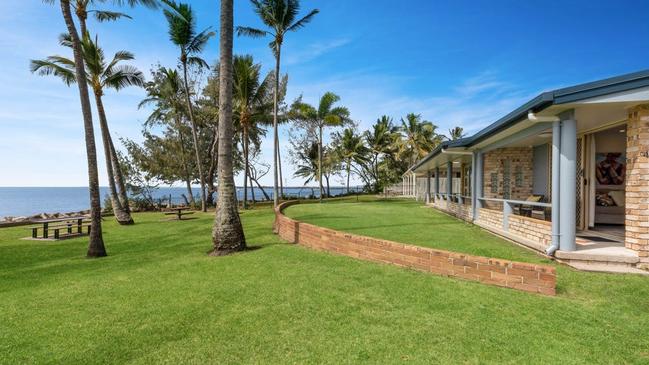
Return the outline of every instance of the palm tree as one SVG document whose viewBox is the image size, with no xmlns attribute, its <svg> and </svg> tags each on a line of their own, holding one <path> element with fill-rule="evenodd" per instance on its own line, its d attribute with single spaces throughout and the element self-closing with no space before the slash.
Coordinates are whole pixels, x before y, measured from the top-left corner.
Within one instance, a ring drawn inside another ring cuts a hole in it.
<svg viewBox="0 0 649 365">
<path fill-rule="evenodd" d="M 219 256 L 244 250 L 246 246 L 245 237 L 237 207 L 236 190 L 233 173 L 233 116 L 232 112 L 233 68 L 233 0 L 221 0 L 220 19 L 220 32 L 219 108 L 218 177 L 218 200 L 212 237 L 214 249 L 210 255 Z"/>
<path fill-rule="evenodd" d="M 178 143 L 179 157 L 183 171 L 182 172 L 188 194 L 190 204 L 194 207 L 195 201 L 191 185 L 192 179 L 186 155 L 182 119 L 186 113 L 184 99 L 184 89 L 182 86 L 182 81 L 177 71 L 178 70 L 161 67 L 154 73 L 154 80 L 146 84 L 147 97 L 139 103 L 139 108 L 151 104 L 156 105 L 145 125 L 150 125 L 156 122 L 168 122 L 175 127 Z"/>
<path fill-rule="evenodd" d="M 395 152 L 395 145 L 394 147 L 395 137 L 398 132 L 398 128 L 393 124 L 393 120 L 389 116 L 383 115 L 376 121 L 371 130 L 365 131 L 364 137 L 372 156 L 371 159 L 371 173 L 376 184 L 375 189 L 377 191 L 380 187 L 381 181 L 379 168 L 381 156 L 389 155 Z"/>
<path fill-rule="evenodd" d="M 87 253 L 87 257 L 103 257 L 107 255 L 103 239 L 101 221 L 101 211 L 96 150 L 90 101 L 87 82 L 77 82 L 84 123 L 84 127 L 88 168 L 91 223 L 91 228 Z M 60 0 L 60 6 L 65 23 L 71 38 L 74 57 L 75 80 L 86 80 L 82 48 L 78 33 L 72 17 L 70 5 L 70 0 Z"/>
<path fill-rule="evenodd" d="M 419 114 L 410 113 L 406 115 L 406 119 L 401 118 L 401 131 L 404 137 L 400 155 L 406 155 L 409 160 L 411 166 L 418 160 L 422 158 L 432 151 L 441 141 L 441 137 L 436 132 L 437 127 L 431 122 L 422 120 Z"/>
<path fill-rule="evenodd" d="M 466 135 L 465 134 L 462 127 L 457 126 L 449 130 L 449 137 L 447 137 L 449 140 L 454 141 L 462 138 Z"/>
<path fill-rule="evenodd" d="M 295 20 L 300 8 L 299 0 L 250 0 L 256 12 L 263 22 L 271 30 L 263 30 L 251 27 L 237 27 L 237 34 L 249 36 L 257 38 L 261 37 L 270 36 L 274 38 L 269 45 L 275 57 L 275 75 L 280 75 L 281 49 L 286 33 L 295 31 L 303 27 L 320 11 L 316 9 L 310 11 L 307 15 L 297 20 Z M 279 151 L 278 120 L 279 88 L 279 76 L 275 78 L 274 98 L 273 122 L 274 144 L 274 205 L 277 206 L 279 201 L 278 182 L 278 169 L 281 162 L 278 157 Z"/>
<path fill-rule="evenodd" d="M 189 87 L 188 74 L 188 65 L 193 65 L 200 68 L 209 66 L 202 58 L 196 56 L 203 51 L 208 41 L 215 33 L 208 28 L 196 34 L 196 21 L 191 6 L 183 3 L 178 4 L 174 1 L 165 1 L 171 9 L 165 9 L 164 13 L 168 21 L 170 38 L 173 44 L 177 46 L 180 50 L 180 55 L 179 59 L 182 66 L 186 102 L 191 126 L 196 161 L 201 187 L 201 207 L 203 212 L 206 212 L 206 194 L 205 177 L 203 174 L 200 155 L 198 137 Z"/>
<path fill-rule="evenodd" d="M 255 134 L 265 134 L 265 131 L 259 130 L 259 125 L 265 121 L 272 104 L 268 102 L 268 96 L 270 88 L 270 84 L 274 78 L 272 74 L 267 76 L 263 81 L 260 81 L 260 74 L 261 64 L 255 64 L 251 55 L 244 56 L 235 56 L 234 60 L 233 79 L 233 109 L 234 117 L 241 129 L 241 140 L 244 158 L 244 188 L 243 207 L 247 210 L 247 183 L 250 172 L 249 153 L 250 138 L 251 130 Z"/>
<path fill-rule="evenodd" d="M 347 183 L 346 185 L 348 194 L 350 191 L 350 177 L 353 163 L 360 164 L 367 162 L 367 155 L 369 151 L 365 145 L 362 136 L 355 133 L 354 129 L 350 128 L 346 128 L 343 133 L 338 135 L 336 144 L 337 146 L 336 150 L 339 155 L 341 160 L 346 163 Z"/>
<path fill-rule="evenodd" d="M 123 225 L 133 224 L 134 222 L 128 210 L 128 197 L 123 198 L 121 202 L 116 185 L 116 175 L 120 176 L 119 180 L 123 183 L 122 173 L 116 151 L 111 138 L 103 102 L 104 88 L 111 88 L 117 91 L 127 86 L 143 86 L 144 80 L 142 73 L 132 66 L 118 64 L 122 61 L 134 60 L 134 56 L 130 52 L 124 51 L 117 52 L 108 64 L 105 59 L 103 50 L 99 47 L 96 39 L 94 43 L 87 33 L 82 42 L 82 49 L 88 85 L 93 89 L 97 110 L 99 117 L 105 157 L 110 192 L 113 211 L 118 222 Z M 74 70 L 75 66 L 74 61 L 60 56 L 52 56 L 44 60 L 32 60 L 31 65 L 31 72 L 37 72 L 41 75 L 55 75 L 61 77 L 68 86 L 76 81 Z M 61 44 L 67 47 L 72 47 L 68 34 L 61 37 Z M 123 185 L 121 190 L 125 192 Z"/>
<path fill-rule="evenodd" d="M 349 121 L 349 110 L 345 107 L 340 106 L 334 107 L 334 104 L 340 101 L 340 97 L 332 92 L 326 92 L 320 99 L 317 109 L 310 105 L 302 102 L 300 97 L 293 105 L 296 117 L 313 123 L 317 126 L 318 130 L 318 178 L 320 193 L 320 202 L 322 202 L 323 190 L 322 178 L 323 144 L 323 129 L 326 127 L 333 127 L 340 126 Z"/>
<path fill-rule="evenodd" d="M 306 151 L 297 151 L 297 158 L 298 162 L 296 171 L 294 173 L 294 177 L 300 177 L 305 179 L 304 183 L 305 185 L 314 180 L 318 180 L 320 178 L 319 175 L 319 144 L 316 142 L 312 142 L 308 147 Z"/>
</svg>

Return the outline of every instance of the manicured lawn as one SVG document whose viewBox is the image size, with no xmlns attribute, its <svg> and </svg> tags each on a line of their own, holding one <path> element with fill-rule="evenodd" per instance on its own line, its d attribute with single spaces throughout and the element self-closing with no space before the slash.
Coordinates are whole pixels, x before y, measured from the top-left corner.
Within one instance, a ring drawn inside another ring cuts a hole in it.
<svg viewBox="0 0 649 365">
<path fill-rule="evenodd" d="M 613 363 L 649 363 L 649 279 L 635 276 L 576 273 L 568 269 L 559 269 L 559 297 L 552 298 L 472 283 L 321 253 L 282 242 L 271 233 L 272 213 L 269 208 L 242 213 L 249 245 L 260 248 L 228 257 L 214 258 L 205 254 L 210 248 L 211 215 L 194 214 L 200 219 L 182 222 L 161 222 L 162 214 L 136 214 L 137 226 L 120 227 L 109 220 L 105 227 L 105 238 L 110 256 L 99 260 L 84 259 L 86 238 L 49 243 L 18 240 L 29 233 L 25 228 L 0 229 L 0 364 L 31 363 L 127 363 L 136 364 L 165 363 Z M 353 203 L 327 203 L 333 214 L 352 220 L 367 220 L 354 214 L 357 206 L 367 214 L 366 206 Z M 523 259 L 538 260 L 531 253 L 498 246 L 509 245 L 485 236 L 496 251 Z M 395 202 L 393 206 L 416 210 L 434 225 L 445 221 L 411 202 Z M 460 236 L 481 238 L 483 234 L 467 225 L 448 226 Z M 393 217 L 392 229 L 401 229 L 407 217 Z M 315 204 L 292 209 L 326 209 Z M 375 231 L 387 236 L 391 230 Z"/>
</svg>

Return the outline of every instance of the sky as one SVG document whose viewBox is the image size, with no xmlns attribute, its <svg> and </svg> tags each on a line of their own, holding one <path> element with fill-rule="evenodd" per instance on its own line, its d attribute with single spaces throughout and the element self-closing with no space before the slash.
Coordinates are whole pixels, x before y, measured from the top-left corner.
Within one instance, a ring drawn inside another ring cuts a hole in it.
<svg viewBox="0 0 649 365">
<path fill-rule="evenodd" d="M 443 133 L 455 126 L 462 126 L 468 134 L 474 133 L 543 91 L 637 71 L 649 68 L 649 24 L 646 20 L 649 4 L 646 0 L 566 0 L 562 1 L 476 0 L 435 1 L 425 0 L 302 0 L 302 16 L 315 7 L 321 11 L 305 28 L 287 35 L 283 49 L 282 73 L 289 74 L 287 101 L 302 94 L 306 102 L 315 103 L 327 90 L 338 94 L 361 130 L 368 129 L 379 116 L 388 114 L 397 122 L 408 113 L 416 113 L 436 124 Z M 88 186 L 82 121 L 77 89 L 66 87 L 59 79 L 34 75 L 29 72 L 29 60 L 56 54 L 69 55 L 57 44 L 57 38 L 65 29 L 58 6 L 43 4 L 40 0 L 14 1 L 2 0 L 0 4 L 0 61 L 0 186 Z M 108 54 L 128 49 L 138 57 L 132 63 L 148 75 L 153 64 L 176 66 L 178 53 L 168 38 L 166 21 L 160 11 L 138 8 L 124 10 L 134 19 L 101 24 L 90 21 L 89 28 Z M 145 95 L 142 89 L 130 88 L 117 93 L 108 91 L 104 101 L 113 136 L 141 141 L 141 128 L 150 110 L 138 110 L 138 104 Z M 265 40 L 235 37 L 235 54 L 251 54 L 267 73 L 273 68 L 274 60 Z M 199 30 L 209 27 L 218 28 L 218 0 L 189 0 L 196 13 Z M 235 25 L 263 27 L 247 0 L 235 0 Z M 285 186 L 303 186 L 303 180 L 292 177 L 294 169 L 288 157 L 288 130 L 280 130 Z M 101 140 L 96 126 L 100 185 L 106 185 Z M 218 58 L 218 38 L 213 38 L 202 56 L 211 63 Z M 272 162 L 272 139 L 266 138 L 262 146 L 263 160 Z M 271 186 L 273 177 L 269 173 L 260 183 Z M 332 183 L 343 184 L 342 177 Z"/>
</svg>

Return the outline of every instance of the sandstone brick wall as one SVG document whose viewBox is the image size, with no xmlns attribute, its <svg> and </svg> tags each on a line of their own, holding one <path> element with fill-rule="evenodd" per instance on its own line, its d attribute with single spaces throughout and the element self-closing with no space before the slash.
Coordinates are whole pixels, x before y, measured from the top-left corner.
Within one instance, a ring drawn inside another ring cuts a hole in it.
<svg viewBox="0 0 649 365">
<path fill-rule="evenodd" d="M 275 232 L 285 240 L 314 249 L 352 257 L 364 260 L 395 265 L 427 272 L 439 275 L 457 278 L 547 295 L 555 295 L 556 281 L 556 272 L 554 267 L 475 256 L 421 247 L 368 237 L 345 233 L 297 221 L 282 215 L 283 208 L 298 202 L 285 202 L 275 209 Z"/>
<path fill-rule="evenodd" d="M 483 192 L 485 198 L 505 198 L 515 200 L 524 200 L 532 194 L 533 188 L 533 149 L 530 147 L 508 147 L 494 150 L 484 154 Z M 502 209 L 502 204 L 495 202 L 487 202 L 484 206 L 496 209 Z M 509 198 L 505 197 L 506 187 L 506 177 L 509 182 Z M 497 178 L 494 193 L 492 178 L 492 174 L 496 174 Z M 518 168 L 522 173 L 522 180 L 518 182 L 517 175 Z M 509 165 L 509 174 L 506 173 L 506 166 Z"/>
<path fill-rule="evenodd" d="M 485 208 L 479 208 L 479 215 L 478 222 L 485 225 L 491 226 L 498 229 L 502 230 L 503 226 L 503 213 L 502 211 Z"/>
<path fill-rule="evenodd" d="M 551 246 L 552 236 L 552 229 L 551 222 L 533 218 L 516 215 L 510 215 L 509 220 L 509 233 L 513 234 L 532 241 L 540 243 L 547 247 Z"/>
<path fill-rule="evenodd" d="M 649 105 L 643 105 L 630 110 L 627 126 L 627 148 L 626 153 L 627 163 L 625 197 L 625 243 L 627 247 L 638 252 L 640 259 L 640 267 L 649 268 Z"/>
</svg>

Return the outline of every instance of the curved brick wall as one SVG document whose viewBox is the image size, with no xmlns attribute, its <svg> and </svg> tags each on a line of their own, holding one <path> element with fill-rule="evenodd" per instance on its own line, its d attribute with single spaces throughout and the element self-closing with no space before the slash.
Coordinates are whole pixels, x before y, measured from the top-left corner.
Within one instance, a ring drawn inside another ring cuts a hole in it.
<svg viewBox="0 0 649 365">
<path fill-rule="evenodd" d="M 275 218 L 274 231 L 284 240 L 315 249 L 375 262 L 379 262 L 406 267 L 439 275 L 459 278 L 482 283 L 548 295 L 555 295 L 556 281 L 556 272 L 554 267 L 475 256 L 405 244 L 374 238 L 341 232 L 297 221 L 285 216 L 281 211 L 287 207 L 300 202 L 289 201 L 281 204 L 275 209 Z"/>
</svg>

